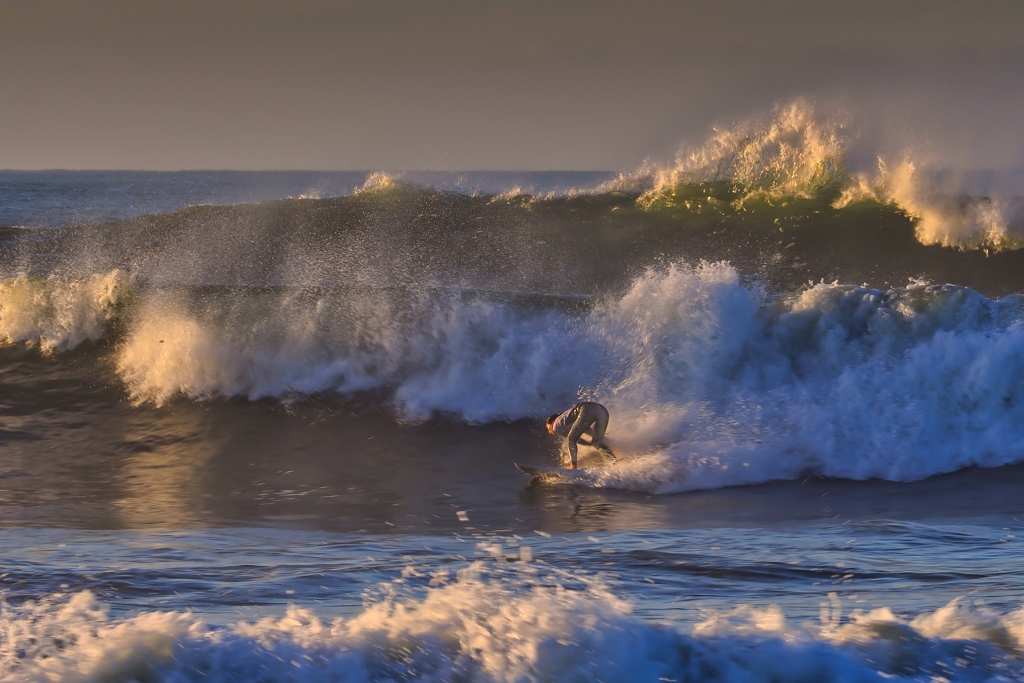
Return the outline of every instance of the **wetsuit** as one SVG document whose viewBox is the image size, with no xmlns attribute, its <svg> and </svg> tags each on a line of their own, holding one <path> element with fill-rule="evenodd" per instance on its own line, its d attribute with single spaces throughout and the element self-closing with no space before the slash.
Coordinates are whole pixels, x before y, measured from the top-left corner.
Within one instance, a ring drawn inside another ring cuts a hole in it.
<svg viewBox="0 0 1024 683">
<path fill-rule="evenodd" d="M 557 417 L 552 425 L 552 430 L 555 434 L 566 437 L 572 465 L 576 467 L 578 444 L 584 433 L 591 437 L 590 445 L 594 446 L 613 459 L 617 459 L 609 447 L 603 442 L 609 419 L 609 414 L 606 408 L 599 403 L 591 402 L 582 402 L 577 404 Z"/>
</svg>

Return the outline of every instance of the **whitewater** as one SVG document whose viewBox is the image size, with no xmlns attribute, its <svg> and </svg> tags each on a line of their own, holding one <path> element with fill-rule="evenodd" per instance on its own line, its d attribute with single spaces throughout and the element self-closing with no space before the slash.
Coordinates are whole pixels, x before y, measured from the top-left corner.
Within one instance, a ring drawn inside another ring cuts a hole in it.
<svg viewBox="0 0 1024 683">
<path fill-rule="evenodd" d="M 26 681 L 1024 681 L 1024 583 L 1018 546 L 1024 505 L 1024 205 L 1017 177 L 959 177 L 903 150 L 865 149 L 850 124 L 799 101 L 722 130 L 666 160 L 622 173 L 0 172 L 0 680 Z M 513 463 L 557 466 L 563 454 L 543 428 L 543 418 L 580 400 L 600 401 L 611 413 L 608 441 L 622 459 L 611 465 L 583 447 L 584 474 L 570 486 L 529 480 Z"/>
</svg>

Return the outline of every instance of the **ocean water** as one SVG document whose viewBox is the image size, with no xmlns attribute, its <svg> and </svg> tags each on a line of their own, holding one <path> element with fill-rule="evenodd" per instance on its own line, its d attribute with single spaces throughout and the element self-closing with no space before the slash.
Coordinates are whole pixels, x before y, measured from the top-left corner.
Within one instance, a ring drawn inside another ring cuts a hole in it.
<svg viewBox="0 0 1024 683">
<path fill-rule="evenodd" d="M 1010 178 L 979 175 L 953 188 L 949 172 L 882 157 L 858 168 L 841 131 L 798 103 L 680 152 L 671 163 L 620 173 L 274 173 L 0 172 L 0 681 L 1024 681 L 1024 249 L 1024 206 Z M 562 446 L 543 431 L 543 418 L 583 398 L 607 405 L 616 464 L 582 447 L 582 478 L 533 481 L 513 464 L 557 465 Z"/>
</svg>

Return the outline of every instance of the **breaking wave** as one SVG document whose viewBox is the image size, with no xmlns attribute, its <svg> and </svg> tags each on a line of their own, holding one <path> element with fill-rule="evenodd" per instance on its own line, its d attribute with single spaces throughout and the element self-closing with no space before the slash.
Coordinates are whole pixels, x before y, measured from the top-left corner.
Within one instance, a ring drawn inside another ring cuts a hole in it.
<svg viewBox="0 0 1024 683">
<path fill-rule="evenodd" d="M 855 202 L 867 200 L 893 203 L 914 218 L 917 238 L 923 243 L 963 249 L 979 249 L 995 251 L 1024 247 L 1024 198 L 996 196 L 972 197 L 960 193 L 954 188 L 935 187 L 922 177 L 915 163 L 906 157 L 894 165 L 879 157 L 877 172 L 873 175 L 859 174 L 844 189 L 835 206 L 842 208 Z"/>
<path fill-rule="evenodd" d="M 125 298 L 124 276 L 117 272 L 79 282 L 14 280 L 3 285 L 11 292 L 0 311 L 7 337 L 57 352 L 97 338 L 116 315 L 112 363 L 135 403 L 162 404 L 180 397 L 197 400 L 236 396 L 292 400 L 323 392 L 385 400 L 404 421 L 422 421 L 442 414 L 469 423 L 538 418 L 582 398 L 602 401 L 613 412 L 609 440 L 627 458 L 591 474 L 591 485 L 664 492 L 788 479 L 809 473 L 853 479 L 915 480 L 972 466 L 990 467 L 1022 461 L 1024 449 L 1024 297 L 1015 294 L 995 301 L 963 287 L 920 283 L 886 291 L 859 286 L 821 283 L 778 296 L 744 283 L 729 264 L 674 264 L 642 272 L 623 295 L 580 298 L 443 289 L 144 288 Z"/>
<path fill-rule="evenodd" d="M 783 205 L 794 200 L 822 200 L 838 210 L 860 200 L 894 205 L 915 221 L 917 238 L 924 244 L 994 251 L 1024 247 L 1024 199 L 1007 196 L 970 197 L 958 186 L 940 182 L 922 170 L 926 168 L 907 151 L 876 151 L 872 154 L 854 149 L 856 136 L 846 115 L 825 115 L 807 100 L 796 100 L 765 115 L 715 130 L 712 136 L 700 146 L 682 148 L 668 165 L 651 163 L 600 186 L 598 191 L 622 190 L 639 194 L 638 204 L 651 209 L 683 206 L 692 210 L 696 200 L 716 200 L 741 212 L 754 199 Z M 876 159 L 876 168 L 863 167 L 852 159 L 861 156 Z"/>
<path fill-rule="evenodd" d="M 130 680 L 175 681 L 499 681 L 773 681 L 1011 681 L 1023 676 L 1024 610 L 1002 614 L 959 598 L 934 612 L 903 619 L 884 608 L 843 618 L 841 605 L 834 594 L 823 604 L 819 623 L 790 624 L 778 606 L 739 606 L 729 612 L 704 614 L 692 628 L 647 622 L 631 614 L 631 607 L 598 579 L 574 577 L 530 562 L 513 569 L 490 569 L 479 563 L 452 575 L 436 573 L 425 590 L 411 592 L 402 581 L 383 585 L 357 616 L 327 620 L 308 609 L 291 606 L 283 616 L 214 626 L 189 613 L 151 611 L 117 618 L 89 592 L 52 596 L 15 606 L 0 603 L 0 676 L 11 682 Z"/>
</svg>

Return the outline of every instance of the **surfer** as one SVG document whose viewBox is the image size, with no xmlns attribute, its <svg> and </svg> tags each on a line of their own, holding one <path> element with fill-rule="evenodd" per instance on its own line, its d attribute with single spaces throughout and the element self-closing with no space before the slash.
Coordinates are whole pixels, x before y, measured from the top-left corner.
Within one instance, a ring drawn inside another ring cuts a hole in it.
<svg viewBox="0 0 1024 683">
<path fill-rule="evenodd" d="M 612 459 L 619 459 L 603 441 L 609 419 L 608 410 L 601 404 L 594 402 L 581 402 L 562 413 L 549 416 L 546 421 L 547 430 L 551 435 L 566 436 L 571 461 L 568 469 L 576 469 L 578 444 L 584 434 L 590 436 L 590 442 L 582 442 L 586 445 L 591 445 Z"/>
</svg>

